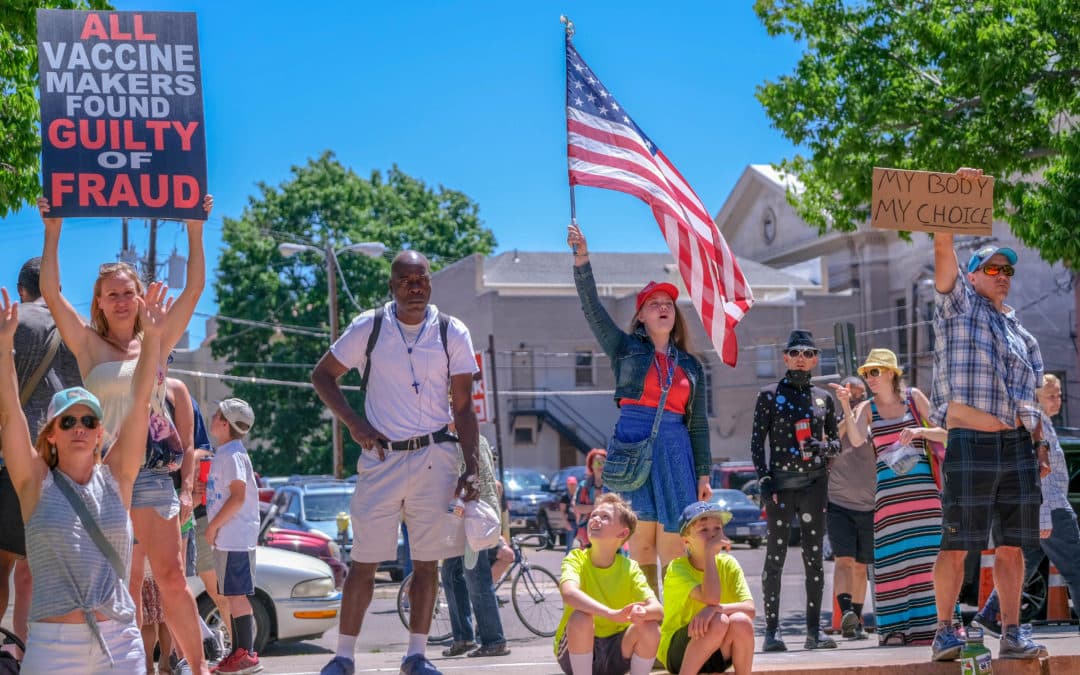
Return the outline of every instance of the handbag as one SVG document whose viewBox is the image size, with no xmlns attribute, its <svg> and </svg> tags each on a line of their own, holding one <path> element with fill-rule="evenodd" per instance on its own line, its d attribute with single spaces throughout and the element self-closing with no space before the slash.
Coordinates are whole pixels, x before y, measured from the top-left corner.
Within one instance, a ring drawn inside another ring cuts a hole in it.
<svg viewBox="0 0 1080 675">
<path fill-rule="evenodd" d="M 944 461 L 946 449 L 945 444 L 938 442 L 924 439 L 927 457 L 931 468 L 931 472 L 938 491 L 942 490 L 942 465 Z M 932 426 L 929 421 L 923 418 L 913 400 L 910 389 L 908 389 L 906 395 L 907 404 L 916 422 L 921 426 L 928 429 Z"/>
<path fill-rule="evenodd" d="M 634 491 L 642 487 L 650 475 L 653 462 L 652 457 L 652 446 L 658 432 L 669 390 L 665 388 L 662 392 L 657 408 L 650 435 L 645 439 L 634 442 L 620 441 L 613 432 L 608 445 L 606 458 L 602 474 L 604 484 L 609 487 L 612 491 L 622 493 Z"/>
<path fill-rule="evenodd" d="M 21 666 L 19 661 L 11 654 L 5 651 L 0 651 L 0 675 L 15 675 L 19 673 Z M 15 645 L 21 652 L 25 654 L 25 645 L 20 638 L 13 633 L 0 626 L 0 637 L 5 638 L 5 641 Z"/>
</svg>

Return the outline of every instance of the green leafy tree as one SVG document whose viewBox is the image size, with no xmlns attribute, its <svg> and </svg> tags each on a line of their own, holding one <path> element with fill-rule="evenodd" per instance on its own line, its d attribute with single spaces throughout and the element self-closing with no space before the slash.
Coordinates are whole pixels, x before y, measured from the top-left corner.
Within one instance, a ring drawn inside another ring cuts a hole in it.
<svg viewBox="0 0 1080 675">
<path fill-rule="evenodd" d="M 112 6 L 101 0 L 3 0 L 0 4 L 0 218 L 32 202 L 40 194 L 39 159 L 41 151 L 40 128 L 40 110 L 36 92 L 38 80 L 36 9 L 41 8 L 108 10 Z"/>
<path fill-rule="evenodd" d="M 772 36 L 787 35 L 807 47 L 794 72 L 759 87 L 757 95 L 776 128 L 807 152 L 784 161 L 780 167 L 802 179 L 806 191 L 792 202 L 805 220 L 823 229 L 849 230 L 867 219 L 873 166 L 946 171 L 963 166 L 979 167 L 996 178 L 996 212 L 1005 216 L 1017 237 L 1051 263 L 1061 261 L 1074 271 L 1080 270 L 1080 144 L 1076 123 L 1080 118 L 1080 1 L 1064 0 L 756 0 L 755 10 Z"/>
<path fill-rule="evenodd" d="M 359 306 L 353 305 L 345 293 L 338 295 L 341 327 L 364 308 L 372 307 L 388 298 L 389 264 L 396 251 L 408 248 L 425 253 L 435 269 L 474 253 L 489 254 L 496 244 L 492 232 L 482 226 L 477 205 L 463 193 L 440 186 L 435 190 L 394 167 L 384 175 L 374 170 L 366 180 L 338 162 L 330 151 L 291 170 L 291 177 L 276 187 L 260 183 L 258 196 L 251 198 L 240 219 L 224 218 L 223 246 L 215 288 L 222 316 L 281 324 L 282 330 L 222 321 L 212 347 L 213 355 L 230 363 L 229 374 L 307 382 L 312 368 L 329 346 L 328 308 L 326 267 L 323 257 L 309 252 L 285 259 L 277 250 L 280 243 L 291 242 L 338 249 L 351 243 L 377 241 L 387 245 L 387 255 L 378 259 L 347 253 L 339 255 L 340 272 Z M 253 436 L 269 448 L 252 456 L 259 471 L 269 474 L 330 472 L 331 445 L 328 413 L 312 389 L 238 382 L 232 384 L 234 394 L 250 402 L 257 416 Z M 346 468 L 355 466 L 359 451 L 344 428 Z M 345 385 L 359 385 L 359 376 L 353 371 L 342 380 Z M 359 403 L 355 392 L 346 392 L 355 406 Z M 309 333 L 290 331 L 298 325 Z"/>
</svg>

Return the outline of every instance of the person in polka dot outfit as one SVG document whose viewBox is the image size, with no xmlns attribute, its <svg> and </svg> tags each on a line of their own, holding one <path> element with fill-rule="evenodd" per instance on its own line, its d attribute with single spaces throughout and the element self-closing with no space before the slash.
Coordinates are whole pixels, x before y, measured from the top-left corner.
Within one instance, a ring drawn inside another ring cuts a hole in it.
<svg viewBox="0 0 1080 675">
<path fill-rule="evenodd" d="M 778 383 L 764 388 L 758 395 L 751 441 L 751 455 L 760 481 L 762 498 L 768 519 L 767 549 L 762 578 L 766 624 L 763 651 L 787 651 L 779 632 L 779 597 L 791 520 L 797 516 L 801 532 L 802 555 L 805 575 L 807 636 L 805 644 L 806 649 L 836 648 L 836 642 L 820 631 L 820 616 L 824 582 L 822 543 L 825 530 L 828 480 L 827 459 L 841 452 L 833 398 L 824 389 L 811 385 L 811 371 L 818 364 L 819 352 L 809 331 L 795 329 L 790 335 L 783 358 L 788 371 Z M 766 458 L 766 438 L 771 446 Z"/>
</svg>

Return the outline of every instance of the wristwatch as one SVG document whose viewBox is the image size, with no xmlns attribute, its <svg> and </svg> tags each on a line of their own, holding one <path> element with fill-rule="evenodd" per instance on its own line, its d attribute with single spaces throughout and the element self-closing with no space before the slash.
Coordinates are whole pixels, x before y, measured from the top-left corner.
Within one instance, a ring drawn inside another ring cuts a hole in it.
<svg viewBox="0 0 1080 675">
<path fill-rule="evenodd" d="M 1040 449 L 1040 448 L 1044 448 L 1049 449 L 1050 445 L 1048 441 L 1044 439 L 1039 439 L 1041 440 L 1034 441 L 1033 446 L 1036 451 Z"/>
</svg>

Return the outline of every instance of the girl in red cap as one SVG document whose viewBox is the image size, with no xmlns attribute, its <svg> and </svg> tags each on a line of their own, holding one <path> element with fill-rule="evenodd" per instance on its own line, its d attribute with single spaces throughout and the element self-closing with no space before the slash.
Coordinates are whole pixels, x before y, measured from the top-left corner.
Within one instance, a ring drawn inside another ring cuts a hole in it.
<svg viewBox="0 0 1080 675">
<path fill-rule="evenodd" d="M 586 240 L 577 225 L 569 225 L 567 242 L 574 251 L 574 276 L 583 311 L 591 329 L 612 364 L 616 381 L 615 402 L 621 408 L 611 442 L 631 443 L 647 439 L 656 429 L 651 448 L 652 465 L 642 486 L 622 493 L 630 501 L 640 521 L 629 542 L 631 557 L 638 562 L 655 591 L 657 587 L 657 558 L 663 567 L 685 553 L 679 533 L 679 519 L 683 509 L 694 501 L 710 499 L 712 492 L 709 483 L 711 460 L 702 364 L 689 353 L 687 325 L 676 304 L 679 289 L 667 282 L 650 282 L 638 294 L 629 333 L 619 329 L 600 302 L 590 264 Z M 608 469 L 613 462 L 613 448 L 609 445 Z"/>
</svg>

